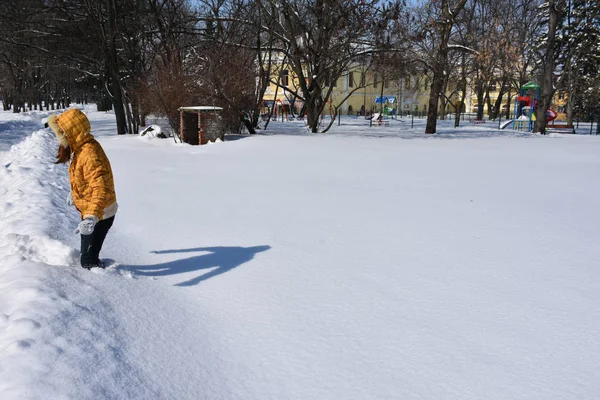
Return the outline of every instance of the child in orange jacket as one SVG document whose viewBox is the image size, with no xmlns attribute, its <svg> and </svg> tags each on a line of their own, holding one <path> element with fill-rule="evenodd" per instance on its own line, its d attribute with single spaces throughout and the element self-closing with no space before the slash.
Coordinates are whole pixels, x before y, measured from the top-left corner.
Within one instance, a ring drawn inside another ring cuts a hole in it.
<svg viewBox="0 0 600 400">
<path fill-rule="evenodd" d="M 88 269 L 95 267 L 105 267 L 98 257 L 106 236 L 113 223 L 118 208 L 114 186 L 113 176 L 110 163 L 100 144 L 96 141 L 91 133 L 90 123 L 85 114 L 78 109 L 70 109 L 59 115 L 51 115 L 48 120 L 48 124 L 55 133 L 59 142 L 56 164 L 70 162 L 69 171 L 71 190 L 67 203 L 76 207 L 80 213 L 82 220 L 74 233 L 81 233 L 81 266 Z"/>
</svg>

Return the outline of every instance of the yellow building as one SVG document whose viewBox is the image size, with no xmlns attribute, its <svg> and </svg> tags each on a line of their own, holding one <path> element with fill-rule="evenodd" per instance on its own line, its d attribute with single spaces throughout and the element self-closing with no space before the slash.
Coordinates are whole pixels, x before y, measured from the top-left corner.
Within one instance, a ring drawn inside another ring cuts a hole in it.
<svg viewBox="0 0 600 400">
<path fill-rule="evenodd" d="M 364 115 L 381 110 L 380 98 L 382 94 L 382 83 L 379 75 L 358 66 L 345 73 L 335 82 L 329 105 L 325 109 L 325 114 L 333 113 L 334 107 L 338 107 L 340 113 L 344 115 Z M 387 112 L 407 114 L 412 112 L 422 115 L 426 114 L 429 95 L 429 81 L 426 77 L 409 76 L 396 80 L 383 82 L 383 92 L 384 106 Z M 276 114 L 280 115 L 282 109 L 297 114 L 303 106 L 302 101 L 295 99 L 293 93 L 299 90 L 299 83 L 290 68 L 278 63 L 272 71 L 272 81 L 279 81 L 279 86 L 273 82 L 268 86 L 264 96 L 264 103 L 266 107 L 276 106 Z"/>
<path fill-rule="evenodd" d="M 380 98 L 382 94 L 382 83 L 379 75 L 358 65 L 349 70 L 334 82 L 334 88 L 329 105 L 324 109 L 324 114 L 333 114 L 336 106 L 342 115 L 368 115 L 381 109 Z M 421 116 L 426 116 L 429 98 L 430 79 L 424 75 L 414 75 L 383 82 L 383 96 L 386 113 L 401 115 L 415 114 Z M 284 113 L 298 115 L 304 103 L 300 100 L 296 99 L 293 93 L 299 91 L 299 84 L 298 79 L 284 62 L 281 55 L 275 59 L 271 80 L 280 84 L 270 83 L 264 95 L 264 106 L 270 110 L 275 106 L 275 112 L 278 116 Z M 478 106 L 477 98 L 472 85 L 468 85 L 468 90 L 464 105 L 459 106 L 462 112 L 476 114 Z M 566 95 L 564 91 L 558 91 L 555 97 L 552 108 L 559 113 L 558 119 L 566 119 L 565 113 Z M 450 114 L 455 112 L 454 105 L 461 102 L 453 84 L 449 84 L 447 90 L 447 96 L 453 103 L 447 103 L 445 113 Z M 502 102 L 502 117 L 506 116 L 506 108 L 509 107 L 511 119 L 514 113 L 514 103 L 515 93 L 511 93 L 510 105 L 507 101 L 507 93 Z M 494 104 L 499 94 L 499 89 L 495 84 L 490 87 L 490 104 Z M 484 115 L 488 116 L 489 112 L 486 101 L 484 105 Z M 441 106 L 438 112 L 442 113 Z"/>
<path fill-rule="evenodd" d="M 332 103 L 340 106 L 341 113 L 351 115 L 362 115 L 366 113 L 377 112 L 381 109 L 381 96 L 383 99 L 383 105 L 390 113 L 401 114 L 425 112 L 428 101 L 427 81 L 422 77 L 409 76 L 393 80 L 382 80 L 379 74 L 364 70 L 359 67 L 349 71 L 340 78 L 336 84 L 332 97 Z"/>
</svg>

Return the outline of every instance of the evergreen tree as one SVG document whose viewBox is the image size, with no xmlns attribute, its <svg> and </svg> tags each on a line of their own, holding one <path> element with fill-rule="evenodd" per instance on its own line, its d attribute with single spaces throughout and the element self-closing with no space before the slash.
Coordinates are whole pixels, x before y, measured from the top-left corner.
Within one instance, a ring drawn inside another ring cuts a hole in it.
<svg viewBox="0 0 600 400">
<path fill-rule="evenodd" d="M 600 3 L 592 0 L 568 0 L 563 34 L 556 43 L 560 54 L 559 64 L 565 67 L 557 88 L 565 90 L 568 94 L 567 113 L 569 123 L 572 123 L 575 111 L 581 116 L 589 116 L 600 101 Z"/>
</svg>

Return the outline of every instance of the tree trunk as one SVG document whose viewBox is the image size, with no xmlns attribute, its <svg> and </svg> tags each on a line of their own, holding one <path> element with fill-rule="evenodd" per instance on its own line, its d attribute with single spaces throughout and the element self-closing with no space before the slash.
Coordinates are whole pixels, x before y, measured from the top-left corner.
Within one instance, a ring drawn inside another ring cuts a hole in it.
<svg viewBox="0 0 600 400">
<path fill-rule="evenodd" d="M 306 99 L 307 124 L 310 128 L 312 133 L 317 133 L 319 128 L 321 115 L 324 109 L 326 103 L 319 83 L 313 79 L 310 84 L 307 91 L 309 94 Z"/>
<path fill-rule="evenodd" d="M 426 128 L 425 133 L 430 134 L 436 133 L 437 115 L 438 108 L 439 94 L 443 88 L 443 84 L 444 80 L 442 74 L 438 74 L 434 73 L 432 81 L 428 104 L 427 117 Z"/>
<path fill-rule="evenodd" d="M 444 86 L 448 51 L 447 46 L 449 39 L 449 29 L 444 28 L 444 29 L 438 50 L 436 66 L 433 74 L 428 104 L 426 128 L 424 133 L 431 134 L 436 133 L 438 110 L 439 98 Z"/>
<path fill-rule="evenodd" d="M 317 133 L 319 127 L 320 119 L 323 108 L 321 104 L 321 100 L 317 98 L 312 101 L 308 101 L 306 109 L 308 126 L 310 127 L 312 133 Z"/>
<path fill-rule="evenodd" d="M 455 119 L 455 128 L 459 127 L 460 123 L 460 117 L 464 107 L 465 107 L 465 103 L 467 92 L 466 60 L 465 62 L 466 58 L 463 54 L 462 58 L 461 75 L 461 79 L 458 89 L 461 93 L 460 101 L 456 110 Z"/>
<path fill-rule="evenodd" d="M 546 112 L 550 107 L 555 90 L 553 84 L 553 78 L 555 51 L 556 34 L 559 17 L 559 13 L 557 9 L 555 0 L 548 0 L 549 17 L 548 24 L 548 36 L 546 46 L 546 52 L 543 63 L 543 72 L 542 93 L 540 102 L 536 108 L 536 123 L 535 132 L 545 133 L 546 125 Z"/>
<path fill-rule="evenodd" d="M 504 80 L 503 80 L 498 96 L 494 104 L 494 107 L 491 119 L 495 119 L 502 114 L 501 113 L 502 102 L 504 95 L 505 91 L 504 87 L 505 88 L 508 82 Z"/>
<path fill-rule="evenodd" d="M 119 135 L 127 133 L 127 128 L 119 74 L 119 67 L 116 40 L 116 12 L 113 0 L 106 0 L 108 15 L 107 24 L 108 38 L 108 55 L 107 59 L 110 78 L 110 86 L 112 93 L 108 93 L 111 95 L 117 124 L 117 132 Z"/>
<path fill-rule="evenodd" d="M 380 114 L 381 118 L 383 117 L 384 113 L 384 107 L 385 107 L 383 99 L 384 88 L 385 78 L 383 74 L 382 73 L 382 78 L 380 96 Z"/>
<path fill-rule="evenodd" d="M 4 111 L 6 111 L 10 110 L 10 97 L 7 92 L 3 92 L 2 95 L 3 112 Z"/>
<path fill-rule="evenodd" d="M 509 88 L 507 95 L 507 100 L 506 104 L 507 108 L 506 113 L 506 118 L 507 120 L 511 118 L 510 110 L 511 100 L 511 89 Z M 514 113 L 514 110 L 513 111 Z"/>
<path fill-rule="evenodd" d="M 572 86 L 568 94 L 567 104 L 566 108 L 567 120 L 567 125 L 573 125 L 573 117 L 575 98 L 576 95 L 575 90 Z"/>
<path fill-rule="evenodd" d="M 442 90 L 440 91 L 439 102 L 438 104 L 441 105 L 439 112 L 441 113 L 440 120 L 445 120 L 446 118 L 446 111 L 447 105 L 449 102 L 446 97 L 445 92 L 446 94 L 448 82 L 447 75 L 444 75 L 445 78 L 442 86 Z"/>
<path fill-rule="evenodd" d="M 477 86 L 476 91 L 476 95 L 478 104 L 476 120 L 483 120 L 484 107 L 485 97 L 485 91 L 482 83 L 478 83 Z"/>
<path fill-rule="evenodd" d="M 13 108 L 12 112 L 14 113 L 18 113 L 20 112 L 21 100 L 14 96 L 13 99 Z"/>
<path fill-rule="evenodd" d="M 428 134 L 436 134 L 439 98 L 444 86 L 448 51 L 447 47 L 449 39 L 450 27 L 445 26 L 443 29 L 436 59 L 435 69 L 434 69 L 429 97 L 427 113 L 427 119 L 425 133 Z"/>
<path fill-rule="evenodd" d="M 484 102 L 487 107 L 487 111 L 488 119 L 492 119 L 492 114 L 493 110 L 492 109 L 491 98 L 489 94 L 489 85 L 487 90 L 486 88 L 486 90 Z"/>
<path fill-rule="evenodd" d="M 264 127 L 265 131 L 266 130 L 272 117 L 274 114 L 275 109 L 277 102 L 277 97 L 279 88 L 279 84 L 281 80 L 281 76 L 280 75 L 278 76 L 277 85 L 275 91 L 273 103 L 272 107 L 271 112 L 268 117 Z"/>
<path fill-rule="evenodd" d="M 442 13 L 442 17 L 444 21 L 436 22 L 439 26 L 438 30 L 440 38 L 437 48 L 433 70 L 433 77 L 431 87 L 427 113 L 427 119 L 425 133 L 432 134 L 436 133 L 437 115 L 438 102 L 441 91 L 444 87 L 444 82 L 446 78 L 448 63 L 448 55 L 449 51 L 448 46 L 453 25 L 455 19 L 458 14 L 464 7 L 466 0 L 460 0 L 451 11 L 447 1 L 442 0 L 440 6 Z"/>
</svg>

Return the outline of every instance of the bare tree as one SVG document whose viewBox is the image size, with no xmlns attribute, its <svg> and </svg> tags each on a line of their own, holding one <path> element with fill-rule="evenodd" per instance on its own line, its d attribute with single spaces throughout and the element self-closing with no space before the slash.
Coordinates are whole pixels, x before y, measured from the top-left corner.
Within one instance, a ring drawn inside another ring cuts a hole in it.
<svg viewBox="0 0 600 400">
<path fill-rule="evenodd" d="M 293 94 L 303 101 L 309 127 L 314 132 L 318 131 L 320 117 L 333 91 L 333 83 L 337 81 L 351 65 L 365 55 L 376 51 L 374 40 L 379 29 L 386 29 L 386 21 L 398 15 L 401 6 L 399 2 L 391 6 L 382 7 L 379 1 L 371 0 L 326 1 L 320 0 L 298 1 L 294 0 L 263 0 L 256 3 L 260 6 L 263 18 L 274 23 L 266 29 L 278 39 L 277 45 L 271 49 L 285 55 L 297 80 L 299 91 Z"/>
<path fill-rule="evenodd" d="M 547 5 L 547 35 L 545 39 L 546 42 L 541 64 L 542 68 L 542 82 L 541 86 L 542 90 L 540 102 L 536 108 L 536 120 L 535 131 L 544 133 L 546 126 L 546 112 L 550 107 L 555 91 L 554 85 L 555 81 L 554 76 L 556 64 L 555 65 L 556 49 L 556 35 L 564 16 L 565 10 L 565 0 L 548 0 Z"/>
<path fill-rule="evenodd" d="M 431 134 L 436 133 L 436 128 L 438 112 L 438 107 L 440 95 L 443 95 L 444 88 L 447 83 L 449 62 L 448 58 L 451 48 L 457 48 L 463 50 L 469 50 L 461 46 L 455 47 L 451 41 L 456 20 L 459 14 L 464 7 L 467 0 L 438 0 L 434 1 L 429 1 L 421 12 L 421 18 L 422 30 L 421 39 L 431 50 L 430 56 L 424 56 L 422 60 L 432 75 L 427 114 L 427 120 L 425 132 Z"/>
</svg>

